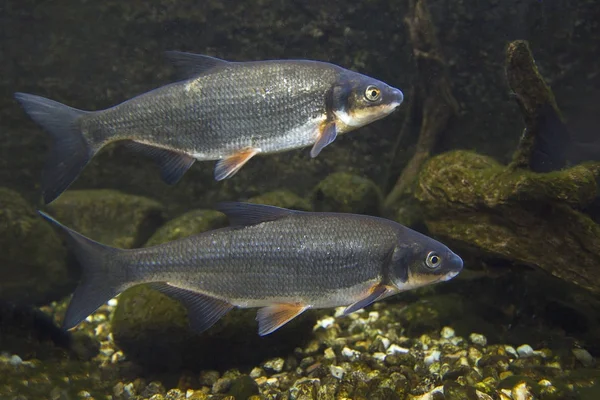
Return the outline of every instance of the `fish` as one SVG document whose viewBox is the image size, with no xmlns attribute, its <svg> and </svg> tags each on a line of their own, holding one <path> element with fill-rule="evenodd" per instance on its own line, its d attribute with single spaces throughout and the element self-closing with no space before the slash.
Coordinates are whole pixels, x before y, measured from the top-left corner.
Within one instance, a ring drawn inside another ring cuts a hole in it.
<svg viewBox="0 0 600 400">
<path fill-rule="evenodd" d="M 82 279 L 76 288 L 63 320 L 63 329 L 73 328 L 107 301 L 133 286 L 144 284 L 182 303 L 186 307 L 190 329 L 199 333 L 208 329 L 233 308 L 257 308 L 258 334 L 262 336 L 272 333 L 308 309 L 343 307 L 345 316 L 399 292 L 452 279 L 462 270 L 463 260 L 440 242 L 393 221 L 373 216 L 342 213 L 308 212 L 250 203 L 222 202 L 215 207 L 229 218 L 229 226 L 183 238 L 151 247 L 124 250 L 110 247 L 94 241 L 61 224 L 50 216 L 39 211 L 44 218 L 65 232 L 68 244 L 82 267 Z"/>
<path fill-rule="evenodd" d="M 404 98 L 402 91 L 376 79 L 326 62 L 310 60 L 273 60 L 234 62 L 199 54 L 171 51 L 166 56 L 176 68 L 178 80 L 137 96 L 105 110 L 95 111 L 82 111 L 40 96 L 18 92 L 14 96 L 30 117 L 50 134 L 53 140 L 42 174 L 41 184 L 44 203 L 50 203 L 72 184 L 94 155 L 107 144 L 118 141 L 126 142 L 131 150 L 145 154 L 157 163 L 163 180 L 169 184 L 177 183 L 194 162 L 215 160 L 214 177 L 218 181 L 231 177 L 256 155 L 276 153 L 311 146 L 310 156 L 314 158 L 338 136 L 385 117 L 399 107 Z"/>
</svg>

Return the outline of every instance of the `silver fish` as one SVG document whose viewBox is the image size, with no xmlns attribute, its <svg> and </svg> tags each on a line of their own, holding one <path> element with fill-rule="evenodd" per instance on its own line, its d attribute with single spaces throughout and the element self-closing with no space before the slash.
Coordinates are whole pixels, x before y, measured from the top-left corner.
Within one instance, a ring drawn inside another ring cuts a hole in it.
<svg viewBox="0 0 600 400">
<path fill-rule="evenodd" d="M 111 298 L 133 286 L 144 283 L 169 296 L 182 302 L 187 309 L 191 328 L 198 332 L 206 330 L 234 307 L 259 309 L 257 315 L 259 335 L 267 335 L 308 309 L 345 306 L 345 315 L 399 292 L 451 279 L 462 270 L 463 260 L 444 245 L 435 240 L 392 221 L 370 216 L 339 213 L 302 212 L 269 206 L 243 203 L 223 203 L 217 208 L 228 216 L 231 226 L 147 248 L 124 250 L 108 247 L 85 237 L 42 213 L 44 217 L 68 233 L 68 240 L 83 269 L 82 279 L 74 294 L 65 316 L 64 328 L 71 329 Z"/>
<path fill-rule="evenodd" d="M 215 168 L 215 179 L 220 180 L 233 176 L 249 159 L 258 154 L 275 153 L 302 147 L 312 146 L 310 154 L 315 157 L 339 135 L 387 116 L 403 102 L 403 95 L 401 91 L 373 78 L 328 63 L 308 60 L 277 60 L 246 62 L 231 62 L 207 56 L 178 52 L 168 52 L 168 56 L 187 79 L 160 87 L 105 110 L 91 112 L 81 111 L 42 97 L 18 92 L 14 95 L 32 119 L 50 133 L 54 141 L 42 178 L 42 192 L 45 203 L 51 202 L 70 186 L 93 156 L 106 144 L 116 141 L 128 141 L 131 147 L 152 157 L 159 165 L 162 178 L 168 183 L 175 184 L 196 160 L 219 160 Z"/>
</svg>

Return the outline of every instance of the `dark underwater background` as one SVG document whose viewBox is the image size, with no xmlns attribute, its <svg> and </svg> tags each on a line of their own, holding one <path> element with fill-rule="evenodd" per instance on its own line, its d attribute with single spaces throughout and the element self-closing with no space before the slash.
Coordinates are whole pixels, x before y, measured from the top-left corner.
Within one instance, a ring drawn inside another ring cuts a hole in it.
<svg viewBox="0 0 600 400">
<path fill-rule="evenodd" d="M 600 2 L 563 0 L 275 1 L 60 1 L 4 0 L 0 6 L 0 399 L 486 399 L 600 399 L 600 237 L 598 191 L 600 157 Z M 42 208 L 67 226 L 105 244 L 125 248 L 148 246 L 227 225 L 224 215 L 212 210 L 217 201 L 247 201 L 303 210 L 362 213 L 393 219 L 444 242 L 465 260 L 465 271 L 449 282 L 397 295 L 348 317 L 334 318 L 336 310 L 310 311 L 267 338 L 256 335 L 255 310 L 236 310 L 202 335 L 190 333 L 182 306 L 143 285 L 126 291 L 68 334 L 58 328 L 81 271 L 60 234 L 34 212 Z M 101 110 L 174 80 L 173 70 L 163 55 L 166 50 L 188 51 L 235 61 L 299 58 L 327 61 L 374 77 L 404 91 L 405 103 L 391 116 L 340 137 L 313 160 L 305 149 L 254 158 L 232 178 L 218 183 L 213 178 L 214 162 L 197 162 L 174 187 L 164 184 L 152 160 L 115 143 L 100 151 L 67 192 L 47 207 L 40 200 L 40 176 L 51 138 L 24 113 L 12 95 L 17 91 L 37 94 L 84 110 Z M 559 165 L 546 170 L 536 162 L 540 150 Z"/>
</svg>

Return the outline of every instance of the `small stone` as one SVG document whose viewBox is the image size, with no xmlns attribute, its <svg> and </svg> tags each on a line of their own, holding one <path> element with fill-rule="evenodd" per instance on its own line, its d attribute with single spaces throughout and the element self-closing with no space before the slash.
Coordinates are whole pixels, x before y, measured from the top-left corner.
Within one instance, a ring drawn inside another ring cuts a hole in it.
<svg viewBox="0 0 600 400">
<path fill-rule="evenodd" d="M 212 389 L 213 393 L 223 393 L 227 392 L 230 388 L 233 381 L 229 378 L 220 378 L 212 385 Z"/>
<path fill-rule="evenodd" d="M 329 348 L 325 349 L 324 354 L 324 358 L 328 360 L 334 360 L 336 357 L 336 355 L 334 351 L 330 346 Z"/>
<path fill-rule="evenodd" d="M 317 321 L 313 330 L 317 330 L 319 328 L 327 329 L 335 324 L 335 318 L 331 317 L 327 317 Z"/>
<path fill-rule="evenodd" d="M 260 367 L 256 367 L 251 370 L 250 375 L 251 378 L 255 379 L 257 378 L 265 375 L 265 371 L 261 368 Z"/>
<path fill-rule="evenodd" d="M 518 354 L 514 347 L 510 346 L 505 346 L 504 348 L 505 352 L 514 358 L 518 358 Z"/>
<path fill-rule="evenodd" d="M 128 398 L 134 397 L 136 394 L 135 389 L 133 383 L 129 383 L 124 386 L 123 391 L 124 395 Z"/>
<path fill-rule="evenodd" d="M 91 396 L 92 395 L 88 392 L 84 390 L 83 390 L 79 392 L 78 393 L 78 397 L 83 398 L 90 398 Z"/>
<path fill-rule="evenodd" d="M 123 382 L 118 382 L 113 388 L 113 393 L 115 397 L 120 397 L 123 395 L 124 391 L 124 386 Z"/>
<path fill-rule="evenodd" d="M 530 345 L 526 344 L 519 346 L 516 350 L 519 356 L 525 358 L 530 357 L 534 355 L 534 351 L 532 347 Z"/>
<path fill-rule="evenodd" d="M 512 399 L 515 400 L 531 400 L 534 398 L 531 392 L 525 382 L 522 382 L 518 384 L 512 389 Z"/>
<path fill-rule="evenodd" d="M 17 355 L 12 355 L 8 361 L 9 364 L 13 366 L 17 366 L 22 364 L 23 362 L 23 360 Z"/>
<path fill-rule="evenodd" d="M 373 358 L 378 361 L 384 362 L 386 358 L 387 355 L 384 353 L 380 352 L 376 352 L 374 353 L 373 354 Z"/>
<path fill-rule="evenodd" d="M 369 323 L 371 323 L 376 322 L 379 318 L 379 313 L 376 311 L 370 311 L 368 315 L 368 319 L 367 319 Z"/>
<path fill-rule="evenodd" d="M 277 373 L 282 372 L 285 361 L 283 358 L 276 358 L 266 362 L 263 364 L 263 368 L 268 371 L 272 371 Z"/>
<path fill-rule="evenodd" d="M 486 346 L 487 342 L 487 340 L 485 336 L 481 334 L 476 333 L 472 333 L 469 337 L 469 338 L 472 343 L 483 347 Z"/>
<path fill-rule="evenodd" d="M 424 357 L 424 361 L 425 365 L 429 366 L 435 362 L 439 361 L 441 353 L 440 351 L 436 350 L 432 351 L 428 354 L 428 355 Z"/>
<path fill-rule="evenodd" d="M 115 298 L 113 298 L 109 300 L 107 304 L 111 307 L 116 307 L 118 303 L 118 300 Z"/>
<path fill-rule="evenodd" d="M 179 400 L 184 398 L 184 395 L 182 391 L 178 389 L 172 389 L 168 391 L 164 397 L 167 400 Z"/>
<path fill-rule="evenodd" d="M 388 354 L 404 354 L 409 353 L 410 350 L 406 348 L 401 347 L 395 344 L 391 344 L 393 345 L 390 345 L 386 352 Z"/>
<path fill-rule="evenodd" d="M 343 356 L 350 360 L 355 360 L 359 358 L 360 354 L 361 353 L 357 351 L 349 348 L 348 347 L 344 347 L 342 350 L 342 356 Z"/>
<path fill-rule="evenodd" d="M 450 327 L 444 326 L 446 327 L 443 327 L 440 334 L 442 338 L 446 339 L 450 339 L 454 337 L 455 335 L 455 330 Z"/>
<path fill-rule="evenodd" d="M 338 366 L 331 365 L 330 368 L 331 375 L 336 378 L 340 380 L 343 378 L 345 372 L 343 368 Z"/>
<path fill-rule="evenodd" d="M 549 380 L 545 379 L 543 379 L 538 382 L 538 385 L 545 387 L 552 386 L 552 384 Z"/>
<path fill-rule="evenodd" d="M 469 347 L 468 352 L 468 358 L 472 365 L 477 365 L 477 363 L 483 356 L 482 352 L 478 349 L 474 347 Z"/>
<path fill-rule="evenodd" d="M 220 375 L 218 371 L 210 370 L 208 371 L 203 371 L 200 373 L 199 380 L 199 384 L 203 386 L 213 386 L 216 382 L 219 379 Z"/>
<path fill-rule="evenodd" d="M 572 352 L 577 359 L 585 367 L 590 367 L 594 366 L 595 362 L 595 360 L 591 354 L 586 350 L 581 348 L 574 348 L 576 349 L 572 349 Z"/>
</svg>

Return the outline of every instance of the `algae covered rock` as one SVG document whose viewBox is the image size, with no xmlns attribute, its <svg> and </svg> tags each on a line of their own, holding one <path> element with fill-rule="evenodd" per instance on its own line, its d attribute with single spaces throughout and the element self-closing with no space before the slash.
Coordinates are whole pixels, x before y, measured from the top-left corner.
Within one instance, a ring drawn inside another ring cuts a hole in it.
<svg viewBox="0 0 600 400">
<path fill-rule="evenodd" d="M 374 215 L 380 215 L 382 202 L 382 195 L 376 184 L 369 179 L 343 172 L 331 174 L 319 183 L 314 190 L 312 196 L 312 200 L 315 211 L 341 212 Z"/>
<path fill-rule="evenodd" d="M 206 231 L 223 227 L 227 225 L 227 219 L 224 214 L 213 210 L 192 210 L 168 222 L 157 230 L 148 241 L 145 245 L 147 247 L 156 245 Z"/>
<path fill-rule="evenodd" d="M 115 190 L 72 190 L 64 193 L 49 206 L 50 212 L 61 223 L 73 229 L 106 245 L 123 248 L 131 248 L 138 247 L 145 243 L 155 230 L 163 222 L 163 206 L 158 202 L 144 197 L 126 194 Z"/>
<path fill-rule="evenodd" d="M 420 174 L 415 194 L 423 209 L 426 225 L 432 234 L 468 248 L 477 250 L 480 255 L 510 260 L 515 263 L 536 266 L 558 277 L 600 293 L 600 271 L 597 267 L 600 262 L 600 227 L 587 215 L 580 211 L 593 202 L 598 192 L 597 179 L 600 174 L 600 163 L 588 163 L 552 173 L 540 174 L 525 170 L 507 168 L 488 157 L 465 151 L 454 151 L 434 157 L 424 167 Z"/>
<path fill-rule="evenodd" d="M 176 370 L 181 368 L 202 369 L 224 369 L 228 367 L 252 366 L 266 359 L 291 352 L 310 338 L 315 319 L 313 311 L 304 313 L 281 329 L 265 337 L 259 336 L 257 332 L 256 309 L 234 309 L 207 331 L 199 334 L 188 329 L 187 311 L 180 303 L 144 285 L 139 285 L 128 290 L 121 294 L 112 322 L 112 331 L 114 340 L 128 358 L 149 370 Z"/>
<path fill-rule="evenodd" d="M 292 192 L 287 190 L 277 190 L 253 197 L 247 200 L 251 203 L 269 205 L 303 211 L 311 211 L 312 208 L 309 202 Z"/>
<path fill-rule="evenodd" d="M 69 293 L 73 283 L 66 264 L 67 251 L 58 235 L 47 222 L 36 213 L 34 208 L 23 199 L 19 193 L 5 188 L 0 188 L 0 245 L 2 252 L 0 263 L 0 301 L 8 301 L 23 304 L 41 304 L 58 299 Z"/>
</svg>

